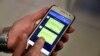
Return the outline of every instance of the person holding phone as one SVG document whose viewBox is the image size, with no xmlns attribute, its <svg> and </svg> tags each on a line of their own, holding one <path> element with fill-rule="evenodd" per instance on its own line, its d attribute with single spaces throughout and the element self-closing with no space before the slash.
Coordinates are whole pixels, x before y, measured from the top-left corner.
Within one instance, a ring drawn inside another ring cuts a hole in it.
<svg viewBox="0 0 100 56">
<path fill-rule="evenodd" d="M 1 38 L 1 37 L 0 35 L 0 39 L 3 39 L 1 40 L 0 41 L 1 42 L 0 45 L 0 51 L 9 51 L 9 50 L 13 52 L 13 56 L 25 56 L 23 55 L 30 56 L 41 56 L 42 54 L 41 53 L 41 49 L 44 45 L 44 39 L 43 38 L 39 38 L 36 42 L 35 45 L 26 51 L 25 48 L 26 48 L 27 40 L 29 36 L 35 28 L 36 26 L 36 21 L 37 21 L 43 18 L 47 11 L 48 11 L 48 7 L 44 8 L 37 12 L 26 16 L 15 22 L 9 29 L 9 30 L 5 28 L 4 29 L 0 28 L 0 34 L 1 36 L 3 31 L 4 32 L 5 29 L 6 31 L 5 31 L 7 36 L 3 36 L 6 38 Z M 69 27 L 68 31 L 66 33 L 58 43 L 56 47 L 52 53 L 51 56 L 57 56 L 57 52 L 63 48 L 63 44 L 67 41 L 69 36 L 68 37 L 68 33 L 71 33 L 75 30 L 71 27 Z M 1 44 L 2 42 L 5 42 L 3 43 L 7 45 L 2 45 Z M 6 32 L 7 30 L 9 32 Z"/>
</svg>

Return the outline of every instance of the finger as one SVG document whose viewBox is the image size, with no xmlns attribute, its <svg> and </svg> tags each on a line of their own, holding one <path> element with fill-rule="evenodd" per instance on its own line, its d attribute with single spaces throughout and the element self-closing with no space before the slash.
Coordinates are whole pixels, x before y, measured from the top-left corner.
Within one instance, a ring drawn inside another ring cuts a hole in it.
<svg viewBox="0 0 100 56">
<path fill-rule="evenodd" d="M 50 56 L 57 56 L 57 52 L 52 52 Z"/>
<path fill-rule="evenodd" d="M 65 44 L 61 41 L 59 41 L 58 44 L 57 44 L 55 49 L 53 50 L 56 52 L 62 49 L 63 48 L 63 44 Z"/>
<path fill-rule="evenodd" d="M 64 34 L 60 41 L 62 41 L 64 43 L 68 41 L 69 39 L 69 35 L 68 34 Z"/>
<path fill-rule="evenodd" d="M 40 10 L 41 11 L 36 12 L 33 18 L 34 18 L 33 21 L 36 21 L 44 17 L 44 16 L 47 12 L 48 11 L 48 7 L 46 7 Z"/>
<path fill-rule="evenodd" d="M 33 31 L 36 27 L 37 26 L 36 23 L 32 23 L 30 27 L 26 32 L 27 36 L 29 36 Z"/>
<path fill-rule="evenodd" d="M 49 9 L 50 8 L 46 7 L 42 9 L 35 13 L 27 15 L 22 18 L 22 22 L 23 20 L 31 23 L 33 23 L 35 21 L 40 20 L 38 19 L 42 19 Z"/>
<path fill-rule="evenodd" d="M 44 44 L 44 39 L 40 38 L 36 41 L 35 45 L 29 50 L 29 51 L 26 55 L 26 56 L 30 55 L 28 56 L 37 56 L 41 54 L 41 49 L 43 48 Z"/>
<path fill-rule="evenodd" d="M 36 26 L 36 21 L 43 18 L 47 11 L 48 11 L 48 7 L 46 7 L 37 12 L 30 15 L 28 15 L 25 17 L 27 21 L 31 22 L 32 25 L 31 26 L 29 32 L 27 32 L 29 36 L 32 31 L 32 29 L 33 31 Z"/>
<path fill-rule="evenodd" d="M 66 32 L 67 33 L 71 33 L 75 31 L 73 27 L 72 29 L 71 25 Z"/>
<path fill-rule="evenodd" d="M 27 35 L 25 33 L 20 40 L 16 48 L 15 47 L 15 52 L 14 50 L 13 56 L 22 56 L 22 55 L 24 52 L 26 47 L 27 39 Z"/>
</svg>

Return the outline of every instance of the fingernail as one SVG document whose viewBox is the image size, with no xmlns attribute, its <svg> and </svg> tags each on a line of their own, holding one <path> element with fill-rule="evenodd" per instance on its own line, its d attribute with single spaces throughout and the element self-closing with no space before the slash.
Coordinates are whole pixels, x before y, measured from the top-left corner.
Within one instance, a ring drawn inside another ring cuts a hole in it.
<svg viewBox="0 0 100 56">
<path fill-rule="evenodd" d="M 36 42 L 40 42 L 44 43 L 45 41 L 46 40 L 42 37 L 39 37 L 38 41 Z"/>
<path fill-rule="evenodd" d="M 43 37 L 39 37 L 39 39 L 43 39 L 45 42 L 45 38 Z"/>
</svg>

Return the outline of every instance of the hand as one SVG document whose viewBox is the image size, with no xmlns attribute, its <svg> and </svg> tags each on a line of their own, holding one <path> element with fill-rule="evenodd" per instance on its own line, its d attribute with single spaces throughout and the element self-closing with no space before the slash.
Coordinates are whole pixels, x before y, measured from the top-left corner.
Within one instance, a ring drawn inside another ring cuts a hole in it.
<svg viewBox="0 0 100 56">
<path fill-rule="evenodd" d="M 46 13 L 48 10 L 47 6 L 46 8 L 44 8 L 37 12 L 26 16 L 15 22 L 11 28 L 8 35 L 8 40 L 7 44 L 8 48 L 12 49 L 13 51 L 16 47 L 16 45 L 23 34 L 26 34 L 28 37 L 34 29 L 36 25 L 36 21 L 37 21 L 43 18 Z"/>
<path fill-rule="evenodd" d="M 74 29 L 71 27 L 69 27 L 69 28 L 61 39 L 56 46 L 54 50 L 51 55 L 52 56 L 57 56 L 57 52 L 63 48 L 64 43 L 66 43 L 68 41 L 69 37 L 68 33 L 69 35 L 70 33 L 74 32 Z"/>
<path fill-rule="evenodd" d="M 25 49 L 27 41 L 27 35 L 24 34 L 21 38 L 16 46 L 18 47 L 15 48 L 15 52 L 14 50 L 13 56 L 42 56 L 43 54 L 41 52 L 42 47 L 43 48 L 45 41 L 41 38 L 37 40 L 34 46 L 29 49 L 29 50 L 25 52 Z"/>
</svg>

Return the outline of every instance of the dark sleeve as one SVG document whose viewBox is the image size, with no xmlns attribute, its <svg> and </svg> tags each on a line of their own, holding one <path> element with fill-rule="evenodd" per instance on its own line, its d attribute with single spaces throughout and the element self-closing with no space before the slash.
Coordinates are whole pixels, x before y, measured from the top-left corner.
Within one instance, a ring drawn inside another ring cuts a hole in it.
<svg viewBox="0 0 100 56">
<path fill-rule="evenodd" d="M 12 53 L 13 51 L 7 48 L 6 44 L 2 43 L 0 43 L 0 52 Z"/>
</svg>

